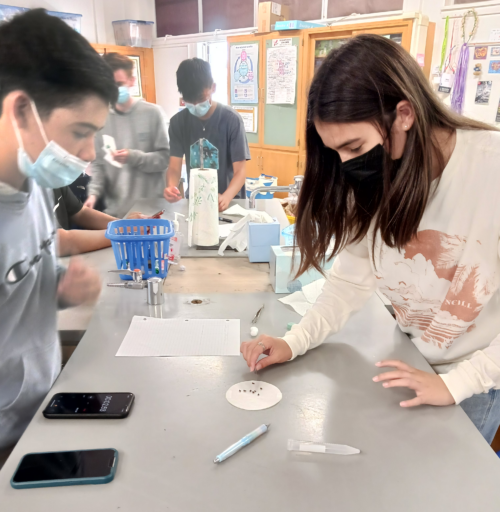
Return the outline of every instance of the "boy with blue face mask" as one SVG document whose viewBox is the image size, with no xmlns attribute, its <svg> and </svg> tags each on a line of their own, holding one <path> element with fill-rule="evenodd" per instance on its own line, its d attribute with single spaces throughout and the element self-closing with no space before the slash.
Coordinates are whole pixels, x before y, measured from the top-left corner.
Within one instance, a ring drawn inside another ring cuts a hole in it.
<svg viewBox="0 0 500 512">
<path fill-rule="evenodd" d="M 94 134 L 104 126 L 110 102 L 116 101 L 117 91 L 111 71 L 85 39 L 57 18 L 49 16 L 41 8 L 16 17 L 0 27 L 0 448 L 0 468 L 8 450 L 19 438 L 57 377 L 61 367 L 61 359 L 56 320 L 57 307 L 75 305 L 96 299 L 100 291 L 100 281 L 97 274 L 77 260 L 72 260 L 66 270 L 57 266 L 55 230 L 52 189 L 68 185 L 78 177 L 95 157 Z"/>
<path fill-rule="evenodd" d="M 177 85 L 187 107 L 172 117 L 169 129 L 171 148 L 171 157 L 166 179 L 167 183 L 163 196 L 170 202 L 176 202 L 182 198 L 177 187 L 180 181 L 183 157 L 185 156 L 189 182 L 190 164 L 190 146 L 201 138 L 206 139 L 219 150 L 218 186 L 219 190 L 219 212 L 228 208 L 230 201 L 234 198 L 245 198 L 246 160 L 251 160 L 242 117 L 230 107 L 216 103 L 212 98 L 215 88 L 209 63 L 194 57 L 182 62 L 177 71 Z"/>
<path fill-rule="evenodd" d="M 106 213 L 115 217 L 124 217 L 138 199 L 161 198 L 165 184 L 164 176 L 169 160 L 169 146 L 162 112 L 158 106 L 141 99 L 132 98 L 130 90 L 135 84 L 133 73 L 134 63 L 129 57 L 115 53 L 106 53 L 102 59 L 110 66 L 114 73 L 115 82 L 119 90 L 117 101 L 108 118 L 103 130 L 96 138 L 96 159 L 92 166 L 92 178 L 89 185 L 89 198 L 84 204 L 93 209 L 98 199 L 102 199 L 106 206 Z M 112 136 L 118 149 L 112 154 L 113 161 L 105 160 L 103 135 Z"/>
</svg>

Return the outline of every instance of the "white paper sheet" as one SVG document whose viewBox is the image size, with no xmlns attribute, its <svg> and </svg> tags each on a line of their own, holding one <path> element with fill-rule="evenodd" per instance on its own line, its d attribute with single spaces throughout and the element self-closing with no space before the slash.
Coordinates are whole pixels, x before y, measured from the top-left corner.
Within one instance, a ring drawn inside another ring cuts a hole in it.
<svg viewBox="0 0 500 512">
<path fill-rule="evenodd" d="M 240 356 L 240 320 L 228 319 L 164 319 L 138 316 L 134 316 L 128 331 L 116 355 L 128 357 L 193 356 Z"/>
<path fill-rule="evenodd" d="M 223 212 L 221 212 L 225 214 L 228 215 L 246 216 L 251 211 L 244 208 L 237 204 L 236 204 L 227 209 Z"/>
<path fill-rule="evenodd" d="M 272 407 L 281 401 L 282 397 L 281 391 L 275 385 L 260 381 L 246 381 L 234 385 L 226 392 L 226 398 L 230 404 L 238 408 L 246 410 L 262 410 Z"/>
<path fill-rule="evenodd" d="M 297 46 L 279 46 L 281 47 L 267 48 L 267 87 L 266 104 L 295 104 L 297 71 Z"/>
<path fill-rule="evenodd" d="M 234 225 L 229 223 L 219 224 L 219 237 L 222 238 L 226 238 L 228 237 L 231 230 L 231 227 Z"/>
<path fill-rule="evenodd" d="M 298 291 L 278 300 L 281 302 L 291 306 L 296 312 L 302 316 L 313 306 L 319 296 L 326 281 L 325 279 L 320 279 L 302 287 L 302 291 Z"/>
</svg>

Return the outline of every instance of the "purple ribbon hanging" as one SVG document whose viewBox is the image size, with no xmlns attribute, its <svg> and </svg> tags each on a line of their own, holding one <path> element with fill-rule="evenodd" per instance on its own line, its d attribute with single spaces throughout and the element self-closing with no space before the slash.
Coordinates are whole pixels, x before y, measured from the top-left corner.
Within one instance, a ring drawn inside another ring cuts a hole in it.
<svg viewBox="0 0 500 512">
<path fill-rule="evenodd" d="M 461 48 L 459 59 L 457 67 L 451 99 L 451 106 L 454 111 L 462 115 L 465 93 L 465 87 L 469 58 L 469 49 L 467 43 L 464 43 Z"/>
</svg>

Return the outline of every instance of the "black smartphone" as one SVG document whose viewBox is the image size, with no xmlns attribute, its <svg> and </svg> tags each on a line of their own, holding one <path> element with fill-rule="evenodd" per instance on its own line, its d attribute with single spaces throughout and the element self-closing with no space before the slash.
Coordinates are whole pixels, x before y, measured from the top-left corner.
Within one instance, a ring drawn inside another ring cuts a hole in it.
<svg viewBox="0 0 500 512">
<path fill-rule="evenodd" d="M 123 418 L 128 416 L 135 396 L 131 393 L 59 393 L 53 396 L 42 414 L 47 418 L 52 419 L 85 418 L 92 418 L 115 419 Z"/>
<path fill-rule="evenodd" d="M 11 486 L 17 489 L 77 485 L 94 484 L 104 484 L 113 480 L 115 474 L 118 458 L 118 452 L 114 449 L 96 449 L 94 450 L 68 451 L 62 452 L 31 453 L 24 456 L 18 466 L 11 480 Z"/>
</svg>

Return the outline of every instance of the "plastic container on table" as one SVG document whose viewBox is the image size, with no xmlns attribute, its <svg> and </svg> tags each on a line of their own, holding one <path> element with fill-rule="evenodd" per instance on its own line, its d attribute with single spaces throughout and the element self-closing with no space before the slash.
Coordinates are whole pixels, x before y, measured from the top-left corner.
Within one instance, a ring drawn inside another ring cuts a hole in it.
<svg viewBox="0 0 500 512">
<path fill-rule="evenodd" d="M 294 244 L 295 236 L 295 224 L 292 224 L 286 228 L 282 230 L 282 235 L 284 239 L 284 245 L 287 246 L 292 246 L 296 244 Z"/>
<path fill-rule="evenodd" d="M 152 48 L 153 30 L 153 26 L 154 22 L 150 21 L 130 20 L 118 20 L 112 22 L 116 44 L 120 46 L 143 47 L 148 48 Z"/>
<path fill-rule="evenodd" d="M 144 280 L 153 277 L 166 277 L 168 270 L 169 242 L 174 233 L 171 221 L 164 219 L 144 219 L 138 220 L 124 219 L 110 222 L 105 235 L 111 241 L 118 269 L 141 269 Z M 133 277 L 120 274 L 121 280 L 131 280 Z"/>
<path fill-rule="evenodd" d="M 74 29 L 76 32 L 81 33 L 81 26 L 82 14 L 77 14 L 69 13 L 54 11 L 47 11 L 47 15 L 48 14 L 52 16 L 57 17 L 64 21 L 67 25 Z"/>
<path fill-rule="evenodd" d="M 277 185 L 278 177 L 262 174 L 257 178 L 246 178 L 246 194 L 249 199 L 251 194 L 256 188 L 267 186 L 268 187 Z M 256 199 L 272 199 L 274 195 L 274 192 L 268 192 L 266 193 L 260 193 L 256 195 Z"/>
<path fill-rule="evenodd" d="M 0 25 L 11 20 L 15 15 L 21 14 L 29 10 L 28 8 L 22 7 L 11 6 L 3 4 L 0 4 Z"/>
</svg>

